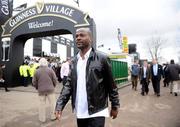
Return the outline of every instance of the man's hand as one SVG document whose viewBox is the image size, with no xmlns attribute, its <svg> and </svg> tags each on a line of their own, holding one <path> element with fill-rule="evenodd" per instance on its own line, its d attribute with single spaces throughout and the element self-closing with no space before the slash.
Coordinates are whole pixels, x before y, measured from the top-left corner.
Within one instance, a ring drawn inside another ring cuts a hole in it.
<svg viewBox="0 0 180 127">
<path fill-rule="evenodd" d="M 118 113 L 118 108 L 112 108 L 110 114 L 110 116 L 113 118 L 111 119 L 115 119 L 117 117 Z"/>
<path fill-rule="evenodd" d="M 59 121 L 61 119 L 62 111 L 55 111 L 55 116 Z"/>
</svg>

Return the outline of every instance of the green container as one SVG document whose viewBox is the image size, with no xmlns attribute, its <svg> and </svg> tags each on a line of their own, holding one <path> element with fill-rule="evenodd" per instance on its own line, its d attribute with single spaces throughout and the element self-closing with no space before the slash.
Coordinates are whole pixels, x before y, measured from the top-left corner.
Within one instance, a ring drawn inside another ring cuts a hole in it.
<svg viewBox="0 0 180 127">
<path fill-rule="evenodd" d="M 116 59 L 111 59 L 111 63 L 113 76 L 116 84 L 119 85 L 121 85 L 128 81 L 128 67 L 127 62 L 119 61 Z"/>
</svg>

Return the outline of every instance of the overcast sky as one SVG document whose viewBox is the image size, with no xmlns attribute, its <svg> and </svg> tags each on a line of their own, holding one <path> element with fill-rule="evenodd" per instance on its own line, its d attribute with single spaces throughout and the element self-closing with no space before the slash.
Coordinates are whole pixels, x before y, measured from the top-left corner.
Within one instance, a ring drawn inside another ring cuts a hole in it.
<svg viewBox="0 0 180 127">
<path fill-rule="evenodd" d="M 137 43 L 138 52 L 140 52 L 142 59 L 147 57 L 146 51 L 143 45 L 149 38 L 153 36 L 158 34 L 162 39 L 166 39 L 167 42 L 163 49 L 162 53 L 164 58 L 169 59 L 167 58 L 177 56 L 177 52 L 179 49 L 177 48 L 178 42 L 180 43 L 180 0 L 79 0 L 80 5 L 80 9 L 84 11 L 89 13 L 90 17 L 92 17 L 96 23 L 97 37 L 97 45 L 104 44 L 104 48 L 99 49 L 107 52 L 108 47 L 113 51 L 119 51 L 119 46 L 117 36 L 117 28 L 120 28 L 123 35 L 127 35 L 129 43 Z M 77 7 L 76 3 L 71 0 L 51 0 L 51 2 L 56 1 L 63 2 L 67 4 L 70 4 Z M 14 0 L 15 6 L 23 1 L 28 1 L 26 0 Z M 33 2 L 29 0 L 28 4 L 33 4 Z M 46 2 L 50 0 L 44 0 Z"/>
<path fill-rule="evenodd" d="M 98 43 L 104 43 L 106 47 L 110 47 L 111 49 L 118 50 L 117 28 L 120 28 L 123 34 L 128 36 L 129 43 L 136 43 L 138 50 L 141 54 L 141 58 L 146 58 L 147 54 L 145 52 L 143 44 L 147 40 L 151 37 L 157 34 L 163 38 L 167 40 L 167 45 L 162 54 L 167 60 L 171 55 L 171 59 L 176 53 L 175 47 L 177 47 L 177 41 L 179 36 L 179 44 L 180 42 L 180 0 L 97 0 L 99 1 L 93 0 L 90 1 L 86 0 L 80 0 L 80 6 L 84 10 L 89 11 L 90 16 L 94 17 L 97 27 L 97 39 Z M 179 32 L 178 30 L 179 27 Z"/>
</svg>

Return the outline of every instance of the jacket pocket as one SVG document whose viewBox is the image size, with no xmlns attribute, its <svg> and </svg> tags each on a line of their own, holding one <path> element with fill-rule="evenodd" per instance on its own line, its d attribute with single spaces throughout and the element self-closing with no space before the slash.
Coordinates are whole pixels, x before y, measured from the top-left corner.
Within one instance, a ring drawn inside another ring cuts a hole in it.
<svg viewBox="0 0 180 127">
<path fill-rule="evenodd" d="M 91 67 L 90 68 L 90 75 L 91 81 L 96 81 L 97 83 L 101 83 L 103 79 L 102 71 L 102 67 L 100 66 L 93 66 Z"/>
</svg>

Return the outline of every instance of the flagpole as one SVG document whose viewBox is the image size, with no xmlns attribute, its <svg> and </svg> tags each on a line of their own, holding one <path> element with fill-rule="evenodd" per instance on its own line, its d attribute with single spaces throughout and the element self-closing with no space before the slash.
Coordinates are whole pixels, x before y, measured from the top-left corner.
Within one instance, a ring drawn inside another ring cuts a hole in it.
<svg viewBox="0 0 180 127">
<path fill-rule="evenodd" d="M 79 8 L 79 0 L 74 0 L 74 2 L 76 2 Z"/>
<path fill-rule="evenodd" d="M 118 37 L 120 49 L 122 49 L 122 36 L 120 28 L 116 29 L 118 30 Z"/>
</svg>

